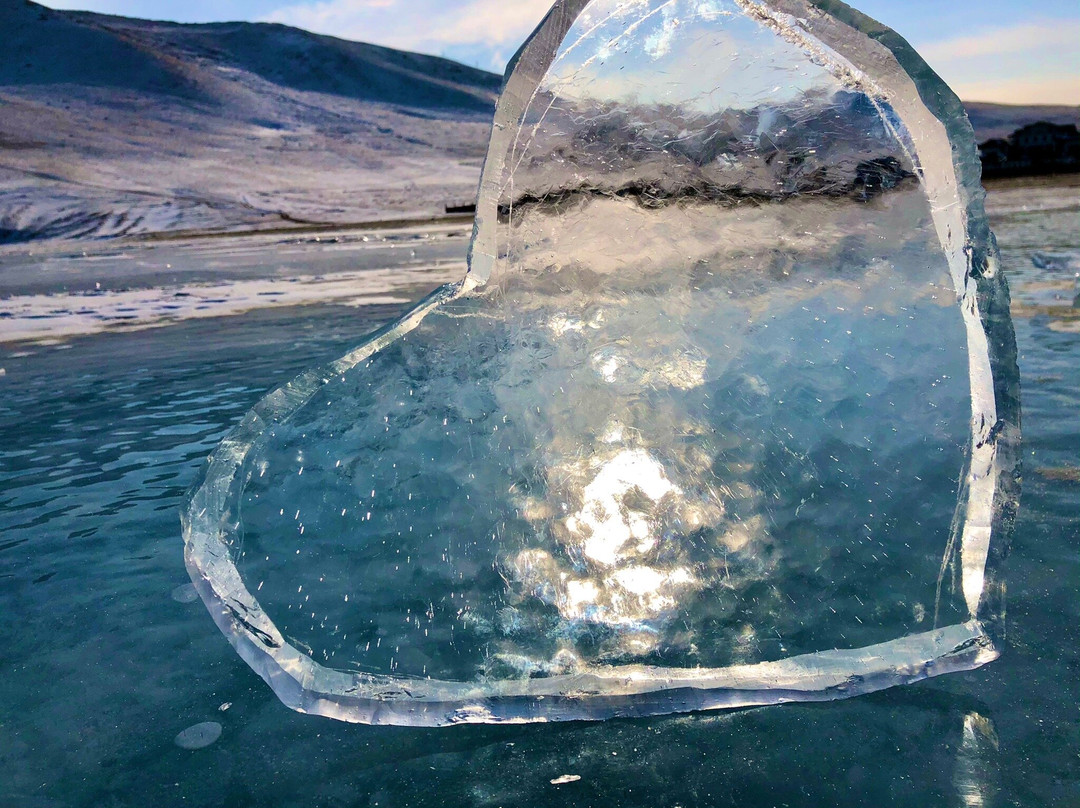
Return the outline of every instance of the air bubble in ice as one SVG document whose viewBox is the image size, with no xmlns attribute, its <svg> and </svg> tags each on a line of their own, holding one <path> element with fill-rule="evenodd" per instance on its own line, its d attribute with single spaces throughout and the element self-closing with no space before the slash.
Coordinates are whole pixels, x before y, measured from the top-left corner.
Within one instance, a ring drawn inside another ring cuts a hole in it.
<svg viewBox="0 0 1080 808">
<path fill-rule="evenodd" d="M 198 595 L 193 584 L 187 583 L 175 587 L 171 592 L 171 598 L 178 603 L 191 603 L 198 600 Z"/>
<path fill-rule="evenodd" d="M 191 726 L 180 732 L 174 739 L 174 743 L 181 748 L 191 750 L 200 749 L 212 744 L 220 738 L 223 729 L 221 724 L 217 722 L 203 722 Z"/>
</svg>

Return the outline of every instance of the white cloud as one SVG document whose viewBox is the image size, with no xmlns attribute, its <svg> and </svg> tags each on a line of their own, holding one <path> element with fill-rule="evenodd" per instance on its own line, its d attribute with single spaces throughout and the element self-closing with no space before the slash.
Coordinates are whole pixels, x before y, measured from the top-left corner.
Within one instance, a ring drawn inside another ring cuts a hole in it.
<svg viewBox="0 0 1080 808">
<path fill-rule="evenodd" d="M 1039 76 L 1031 78 L 1023 78 L 962 82 L 954 83 L 952 88 L 960 98 L 969 101 L 988 101 L 997 103 L 1027 105 L 1038 104 L 1061 105 L 1080 105 L 1080 79 L 1073 77 L 1048 77 Z"/>
<path fill-rule="evenodd" d="M 265 17 L 265 21 L 278 22 L 340 37 L 416 51 L 461 57 L 465 53 L 485 68 L 501 71 L 506 57 L 513 52 L 540 21 L 550 8 L 552 0 L 461 0 L 455 3 L 444 0 L 324 0 L 314 3 L 300 2 L 277 9 Z"/>
<path fill-rule="evenodd" d="M 916 43 L 917 50 L 962 99 L 1021 104 L 1080 104 L 1080 21 L 1069 19 L 1039 21 L 1006 28 L 999 28 L 930 43 Z"/>
<path fill-rule="evenodd" d="M 1080 42 L 1080 20 L 1056 20 L 988 30 L 976 34 L 957 37 L 922 45 L 917 49 L 930 64 L 1029 52 L 1033 53 L 1054 50 L 1064 53 L 1074 52 Z"/>
</svg>

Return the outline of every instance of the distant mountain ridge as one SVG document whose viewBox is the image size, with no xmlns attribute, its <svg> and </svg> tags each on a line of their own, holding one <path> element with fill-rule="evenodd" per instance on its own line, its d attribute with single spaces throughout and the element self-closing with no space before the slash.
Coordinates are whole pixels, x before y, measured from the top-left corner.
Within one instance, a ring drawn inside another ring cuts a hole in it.
<svg viewBox="0 0 1080 808">
<path fill-rule="evenodd" d="M 1011 105 L 981 102 L 964 102 L 964 106 L 974 130 L 977 142 L 982 142 L 990 139 L 1007 137 L 1015 131 L 1027 125 L 1042 121 L 1059 125 L 1076 124 L 1080 125 L 1080 106 L 1056 105 Z"/>
<path fill-rule="evenodd" d="M 244 71 L 281 86 L 297 90 L 330 93 L 354 99 L 407 106 L 465 109 L 490 112 L 501 83 L 500 76 L 445 59 L 317 34 L 279 24 L 242 22 L 191 24 L 136 19 L 86 12 L 56 11 L 26 0 L 0 3 L 0 22 L 6 52 L 0 60 L 0 85 L 15 86 L 71 83 L 86 86 L 103 86 L 196 98 L 213 96 L 214 84 L 203 81 L 198 68 L 210 65 Z"/>
</svg>

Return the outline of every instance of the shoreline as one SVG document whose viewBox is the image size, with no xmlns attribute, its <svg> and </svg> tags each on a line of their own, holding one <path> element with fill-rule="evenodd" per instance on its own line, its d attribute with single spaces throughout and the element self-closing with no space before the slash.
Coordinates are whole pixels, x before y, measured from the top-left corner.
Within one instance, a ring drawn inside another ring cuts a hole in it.
<svg viewBox="0 0 1080 808">
<path fill-rule="evenodd" d="M 259 227 L 231 230 L 213 230 L 191 229 L 164 231 L 100 240 L 111 243 L 136 244 L 150 242 L 163 242 L 271 235 L 312 234 L 334 232 L 359 232 L 406 229 L 421 227 L 461 224 L 472 224 L 474 216 L 471 212 L 437 216 L 336 223 L 328 222 L 301 223 L 296 225 Z"/>
<path fill-rule="evenodd" d="M 1080 171 L 1064 173 L 1032 174 L 1006 175 L 983 177 L 982 183 L 986 191 L 1003 190 L 1034 185 L 1057 188 L 1080 187 Z"/>
</svg>

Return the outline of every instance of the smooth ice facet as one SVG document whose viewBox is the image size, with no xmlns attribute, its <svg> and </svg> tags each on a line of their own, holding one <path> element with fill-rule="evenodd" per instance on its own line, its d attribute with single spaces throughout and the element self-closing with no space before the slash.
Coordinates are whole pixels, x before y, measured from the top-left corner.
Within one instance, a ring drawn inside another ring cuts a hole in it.
<svg viewBox="0 0 1080 808">
<path fill-rule="evenodd" d="M 196 588 L 237 650 L 290 707 L 350 721 L 415 725 L 589 719 L 846 697 L 982 664 L 998 656 L 1004 583 L 1000 573 L 1018 494 L 1018 383 L 1007 290 L 985 219 L 973 140 L 958 101 L 900 37 L 837 2 L 595 1 L 559 2 L 512 62 L 498 107 L 480 189 L 469 272 L 346 356 L 269 394 L 218 448 L 185 514 L 186 559 Z"/>
</svg>

